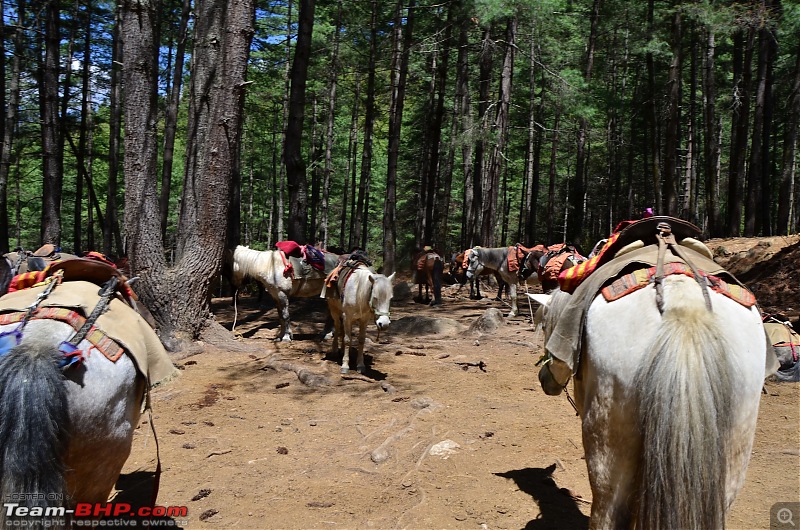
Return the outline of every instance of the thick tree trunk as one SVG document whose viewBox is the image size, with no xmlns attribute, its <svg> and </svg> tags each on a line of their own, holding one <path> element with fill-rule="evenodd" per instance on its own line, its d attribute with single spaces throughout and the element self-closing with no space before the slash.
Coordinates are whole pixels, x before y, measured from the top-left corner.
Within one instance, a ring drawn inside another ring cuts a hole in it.
<svg viewBox="0 0 800 530">
<path fill-rule="evenodd" d="M 157 321 L 159 334 L 167 347 L 174 350 L 182 345 L 174 339 L 196 339 L 210 325 L 209 288 L 220 267 L 224 248 L 231 189 L 240 149 L 246 68 L 254 22 L 254 4 L 249 0 L 211 1 L 198 6 L 198 20 L 204 22 L 196 26 L 195 42 L 210 44 L 195 50 L 193 72 L 203 84 L 193 87 L 192 96 L 202 98 L 189 104 L 196 112 L 194 124 L 205 127 L 202 144 L 195 144 L 191 154 L 194 163 L 190 195 L 186 195 L 182 213 L 184 222 L 178 235 L 178 248 L 193 250 L 183 252 L 174 268 L 168 269 L 162 249 L 157 186 L 156 86 L 157 70 L 156 52 L 159 41 L 155 32 L 157 9 L 149 0 L 132 0 L 123 3 L 123 31 L 126 55 L 125 67 L 126 154 L 126 210 L 125 223 L 132 272 L 142 277 L 139 289 L 140 295 Z"/>
<path fill-rule="evenodd" d="M 305 103 L 306 82 L 310 57 L 315 5 L 315 0 L 301 0 L 298 17 L 298 34 L 290 76 L 291 84 L 289 103 L 289 111 L 284 149 L 284 160 L 286 165 L 287 187 L 289 194 L 289 219 L 287 229 L 287 238 L 302 244 L 306 242 L 308 236 L 307 232 L 308 194 L 306 175 L 306 165 L 302 155 L 302 139 Z"/>
<path fill-rule="evenodd" d="M 545 244 L 550 245 L 556 243 L 555 232 L 555 211 L 557 164 L 557 160 L 559 144 L 560 121 L 561 115 L 561 106 L 556 106 L 553 128 L 553 134 L 551 146 L 551 152 L 548 177 L 547 225 L 546 229 L 547 231 Z"/>
<path fill-rule="evenodd" d="M 81 95 L 81 115 L 79 135 L 76 157 L 76 165 L 79 169 L 76 181 L 76 195 L 74 212 L 73 235 L 73 250 L 78 253 L 83 250 L 82 241 L 82 209 L 84 176 L 89 180 L 86 168 L 87 140 L 89 136 L 90 114 L 91 110 L 89 105 L 90 93 L 91 51 L 91 12 L 87 9 L 86 15 L 81 80 L 82 78 Z M 94 250 L 93 245 L 89 243 L 88 250 Z M 92 152 L 88 152 L 90 161 Z M 91 199 L 88 210 L 91 211 Z M 90 234 L 88 239 L 93 239 Z M 90 232 L 92 228 L 90 224 L 89 228 Z"/>
<path fill-rule="evenodd" d="M 482 238 L 484 202 L 485 178 L 485 155 L 488 131 L 488 118 L 487 113 L 490 98 L 493 48 L 494 44 L 491 38 L 492 27 L 491 25 L 483 30 L 481 48 L 479 59 L 479 95 L 477 119 L 479 123 L 473 161 L 473 205 L 472 210 L 474 217 L 474 232 L 470 238 L 472 242 L 470 246 L 474 244 L 489 245 Z"/>
<path fill-rule="evenodd" d="M 649 143 L 651 178 L 651 184 L 654 195 L 654 201 L 653 208 L 657 214 L 664 214 L 662 196 L 659 130 L 658 109 L 657 101 L 659 100 L 655 84 L 655 69 L 653 53 L 649 51 L 646 54 L 646 61 L 648 78 L 647 101 L 647 115 Z M 654 33 L 654 0 L 648 0 L 647 25 L 648 36 L 652 40 Z M 647 151 L 644 156 L 647 157 Z"/>
</svg>

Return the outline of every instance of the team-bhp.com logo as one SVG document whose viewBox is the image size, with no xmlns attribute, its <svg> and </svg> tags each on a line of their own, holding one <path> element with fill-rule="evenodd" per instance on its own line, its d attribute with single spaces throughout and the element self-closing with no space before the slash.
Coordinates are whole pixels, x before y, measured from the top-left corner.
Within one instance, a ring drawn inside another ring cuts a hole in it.
<svg viewBox="0 0 800 530">
<path fill-rule="evenodd" d="M 188 506 L 144 506 L 135 508 L 126 503 L 79 503 L 72 509 L 57 507 L 24 506 L 17 502 L 4 502 L 3 507 L 6 527 L 53 527 L 64 526 L 68 518 L 74 526 L 180 526 L 183 521 L 179 521 L 174 518 L 186 518 L 188 514 Z"/>
</svg>

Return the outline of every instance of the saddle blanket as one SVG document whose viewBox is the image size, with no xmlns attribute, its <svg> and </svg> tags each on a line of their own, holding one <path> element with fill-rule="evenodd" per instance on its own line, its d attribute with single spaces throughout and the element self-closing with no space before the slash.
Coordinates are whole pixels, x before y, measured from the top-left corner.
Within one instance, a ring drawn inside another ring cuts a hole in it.
<svg viewBox="0 0 800 530">
<path fill-rule="evenodd" d="M 142 375 L 146 377 L 151 385 L 163 382 L 177 375 L 177 371 L 155 332 L 139 314 L 121 299 L 113 298 L 105 312 L 97 318 L 96 327 L 116 342 L 130 354 Z M 99 286 L 93 283 L 84 281 L 66 281 L 57 286 L 39 305 L 37 312 L 64 309 L 77 313 L 84 319 L 90 314 L 100 300 L 98 294 Z M 0 299 L 0 318 L 13 320 L 13 313 L 23 313 L 34 303 L 47 286 L 35 286 L 28 289 L 9 293 Z"/>
</svg>

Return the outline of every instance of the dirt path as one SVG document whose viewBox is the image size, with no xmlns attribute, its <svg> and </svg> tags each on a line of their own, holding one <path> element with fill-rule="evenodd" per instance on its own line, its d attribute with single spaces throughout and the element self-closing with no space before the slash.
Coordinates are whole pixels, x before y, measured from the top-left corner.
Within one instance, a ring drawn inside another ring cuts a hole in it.
<svg viewBox="0 0 800 530">
<path fill-rule="evenodd" d="M 370 328 L 367 350 L 368 378 L 341 378 L 337 364 L 324 358 L 330 343 L 316 340 L 323 326 L 323 307 L 317 299 L 292 304 L 298 339 L 289 344 L 271 342 L 277 328 L 276 310 L 261 311 L 253 298 L 245 298 L 239 306 L 237 332 L 253 352 L 231 352 L 209 347 L 204 353 L 176 362 L 182 369 L 180 378 L 152 393 L 164 469 L 158 500 L 161 506 L 189 506 L 188 528 L 587 528 L 591 497 L 581 443 L 580 422 L 565 397 L 545 397 L 539 386 L 534 365 L 541 351 L 541 338 L 532 331 L 527 303 L 522 301 L 522 314 L 488 334 L 468 329 L 490 307 L 504 307 L 498 301 L 468 301 L 466 289 L 444 288 L 444 305 L 435 309 L 403 299 L 393 303 L 392 328 L 375 343 L 375 327 Z M 800 501 L 800 398 L 797 384 L 768 383 L 762 399 L 757 435 L 747 481 L 729 516 L 730 528 L 769 528 L 771 506 L 778 501 Z M 119 501 L 138 502 L 147 497 L 155 464 L 154 437 L 143 421 L 120 483 Z M 228 328 L 233 317 L 229 299 L 216 299 L 213 310 Z"/>
</svg>

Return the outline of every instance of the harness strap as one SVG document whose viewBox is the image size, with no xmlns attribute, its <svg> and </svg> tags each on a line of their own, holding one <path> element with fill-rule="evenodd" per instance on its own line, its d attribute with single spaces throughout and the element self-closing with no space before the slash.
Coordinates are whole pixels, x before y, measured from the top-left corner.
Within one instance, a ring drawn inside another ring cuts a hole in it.
<svg viewBox="0 0 800 530">
<path fill-rule="evenodd" d="M 59 345 L 59 349 L 64 355 L 59 364 L 60 368 L 64 371 L 75 365 L 84 361 L 83 352 L 78 349 L 78 345 L 86 336 L 97 320 L 107 309 L 111 299 L 115 295 L 118 278 L 113 275 L 99 291 L 100 299 L 97 304 L 81 327 L 72 337 L 69 341 L 64 341 Z"/>
<path fill-rule="evenodd" d="M 662 221 L 658 224 L 656 237 L 658 242 L 658 254 L 656 266 L 656 275 L 654 280 L 656 289 L 656 300 L 659 311 L 662 315 L 664 311 L 663 288 L 663 281 L 665 277 L 664 270 L 664 263 L 667 247 L 676 256 L 685 262 L 692 272 L 695 280 L 702 290 L 707 309 L 711 312 L 712 308 L 710 296 L 708 292 L 707 283 L 692 262 L 683 251 L 678 244 L 673 233 L 670 224 Z"/>
</svg>

